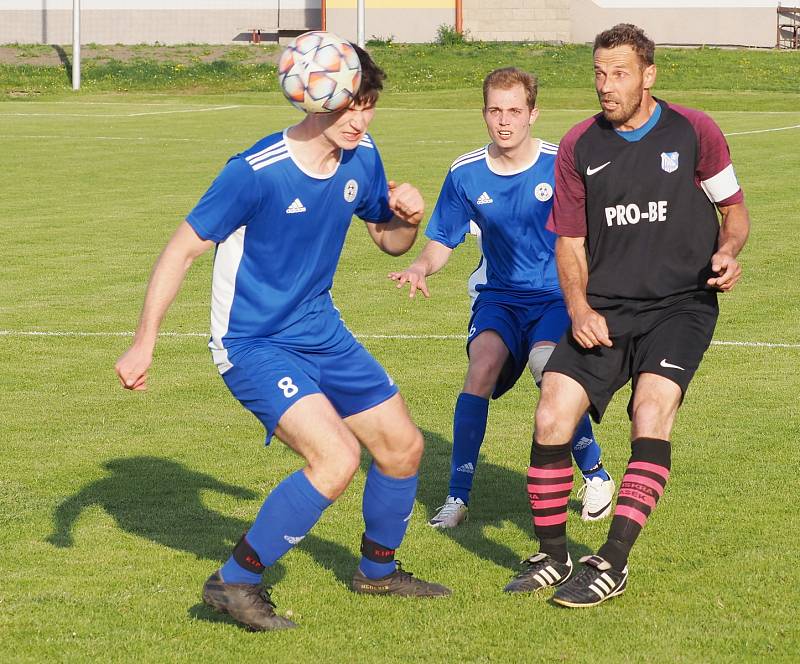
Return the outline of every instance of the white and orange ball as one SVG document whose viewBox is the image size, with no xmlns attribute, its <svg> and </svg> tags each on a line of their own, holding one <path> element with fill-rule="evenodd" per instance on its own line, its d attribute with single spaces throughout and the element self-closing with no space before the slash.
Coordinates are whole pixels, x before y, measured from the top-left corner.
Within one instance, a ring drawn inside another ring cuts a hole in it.
<svg viewBox="0 0 800 664">
<path fill-rule="evenodd" d="M 312 31 L 300 35 L 291 41 L 281 55 L 278 66 L 278 75 L 281 88 L 285 96 L 295 107 L 308 113 L 326 113 L 339 111 L 348 107 L 357 91 L 361 80 L 361 68 L 358 54 L 349 42 L 330 32 Z"/>
</svg>

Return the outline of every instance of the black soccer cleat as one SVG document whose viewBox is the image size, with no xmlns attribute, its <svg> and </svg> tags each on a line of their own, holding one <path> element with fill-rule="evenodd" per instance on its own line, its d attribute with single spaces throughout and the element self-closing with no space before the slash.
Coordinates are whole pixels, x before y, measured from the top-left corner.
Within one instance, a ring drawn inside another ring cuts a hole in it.
<svg viewBox="0 0 800 664">
<path fill-rule="evenodd" d="M 391 595 L 405 597 L 444 597 L 453 594 L 450 589 L 442 585 L 415 578 L 412 573 L 402 569 L 399 561 L 397 561 L 397 569 L 389 575 L 376 579 L 370 579 L 363 574 L 360 569 L 356 571 L 351 584 L 352 590 L 357 593 L 373 595 Z"/>
<path fill-rule="evenodd" d="M 259 584 L 243 584 L 223 583 L 218 571 L 211 575 L 205 583 L 203 589 L 203 599 L 204 603 L 223 613 L 227 613 L 237 621 L 254 631 L 269 631 L 293 628 L 297 626 L 294 622 L 275 613 L 275 605 L 270 596 L 267 589 Z"/>
<path fill-rule="evenodd" d="M 580 561 L 585 567 L 573 579 L 557 590 L 553 597 L 554 602 L 564 606 L 580 608 L 595 606 L 610 598 L 620 595 L 627 589 L 628 571 L 627 565 L 622 572 L 614 570 L 606 560 L 596 555 L 582 557 Z"/>
<path fill-rule="evenodd" d="M 544 588 L 557 586 L 568 580 L 573 570 L 572 562 L 568 554 L 566 563 L 559 562 L 547 554 L 543 553 L 538 553 L 521 562 L 523 569 L 517 573 L 505 587 L 504 592 L 514 593 L 523 592 L 533 592 Z"/>
</svg>

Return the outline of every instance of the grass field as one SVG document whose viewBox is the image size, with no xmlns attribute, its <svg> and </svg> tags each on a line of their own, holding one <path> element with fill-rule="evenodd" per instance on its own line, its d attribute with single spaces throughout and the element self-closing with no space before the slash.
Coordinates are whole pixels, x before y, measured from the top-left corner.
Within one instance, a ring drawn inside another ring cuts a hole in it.
<svg viewBox="0 0 800 664">
<path fill-rule="evenodd" d="M 288 633 L 250 634 L 199 604 L 200 586 L 252 519 L 266 493 L 300 461 L 278 443 L 264 449 L 262 428 L 228 395 L 205 350 L 211 258 L 198 261 L 164 324 L 148 393 L 132 394 L 120 390 L 111 367 L 130 339 L 151 265 L 166 240 L 230 155 L 300 117 L 274 93 L 52 93 L 0 102 L 0 146 L 5 174 L 0 196 L 0 227 L 6 246 L 0 294 L 0 406 L 4 452 L 0 461 L 0 656 L 2 662 L 81 661 L 197 662 L 248 661 L 342 662 L 796 661 L 798 656 L 797 458 L 800 404 L 800 245 L 796 240 L 800 159 L 800 92 L 787 90 L 779 71 L 772 86 L 734 93 L 702 84 L 658 90 L 663 98 L 708 109 L 726 133 L 754 223 L 751 239 L 742 257 L 746 276 L 733 294 L 724 296 L 716 337 L 678 418 L 669 489 L 632 555 L 629 591 L 592 612 L 558 609 L 542 597 L 511 597 L 500 592 L 518 560 L 535 551 L 524 484 L 536 394 L 530 377 L 492 407 L 468 525 L 452 534 L 435 533 L 424 524 L 446 493 L 452 411 L 466 365 L 463 347 L 468 308 L 465 281 L 478 256 L 471 242 L 457 251 L 445 271 L 431 280 L 432 299 L 408 301 L 385 276 L 412 259 L 380 255 L 358 221 L 352 226 L 333 291 L 344 318 L 397 380 L 427 441 L 417 507 L 399 557 L 410 570 L 453 587 L 450 600 L 419 602 L 354 596 L 346 588 L 358 559 L 362 474 L 296 550 L 266 576 L 280 608 L 303 626 Z M 371 130 L 392 178 L 417 184 L 431 207 L 450 161 L 485 141 L 477 87 L 385 95 Z M 588 77 L 583 88 L 543 86 L 535 134 L 553 142 L 596 108 Z M 624 389 L 597 430 L 609 470 L 619 479 L 629 453 Z M 582 524 L 574 497 L 568 524 L 573 558 L 602 543 L 608 524 Z M 477 55 L 472 65 L 481 73 L 496 64 Z"/>
</svg>

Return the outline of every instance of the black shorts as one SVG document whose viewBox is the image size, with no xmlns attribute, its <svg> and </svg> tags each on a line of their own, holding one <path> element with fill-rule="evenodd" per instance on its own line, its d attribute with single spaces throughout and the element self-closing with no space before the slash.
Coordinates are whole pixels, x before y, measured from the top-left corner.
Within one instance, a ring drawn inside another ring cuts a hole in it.
<svg viewBox="0 0 800 664">
<path fill-rule="evenodd" d="M 590 304 L 597 312 L 605 317 L 613 346 L 584 349 L 575 341 L 570 328 L 564 334 L 545 367 L 545 371 L 560 373 L 573 378 L 585 389 L 590 402 L 590 414 L 598 423 L 614 393 L 632 379 L 632 396 L 640 373 L 652 373 L 670 379 L 680 387 L 683 396 L 711 341 L 718 316 L 717 293 L 709 291 L 698 291 L 655 301 L 590 298 Z M 632 415 L 633 395 L 628 405 L 628 415 Z"/>
</svg>

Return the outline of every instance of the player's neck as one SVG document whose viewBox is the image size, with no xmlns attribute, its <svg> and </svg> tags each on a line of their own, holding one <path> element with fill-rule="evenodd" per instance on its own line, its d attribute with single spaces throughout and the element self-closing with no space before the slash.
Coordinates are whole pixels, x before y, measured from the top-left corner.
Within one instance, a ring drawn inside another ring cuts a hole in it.
<svg viewBox="0 0 800 664">
<path fill-rule="evenodd" d="M 327 138 L 324 134 L 309 130 L 308 126 L 303 121 L 301 123 L 288 128 L 285 135 L 291 155 L 305 170 L 322 175 L 327 175 L 336 169 L 341 157 L 341 149 Z"/>
<path fill-rule="evenodd" d="M 625 122 L 618 125 L 614 123 L 611 124 L 617 131 L 632 131 L 638 129 L 647 123 L 650 119 L 657 105 L 657 101 L 652 96 L 648 90 L 644 90 L 642 101 L 636 113 L 629 119 Z"/>
<path fill-rule="evenodd" d="M 501 148 L 495 143 L 490 144 L 488 151 L 488 157 L 491 163 L 492 169 L 500 173 L 511 173 L 523 170 L 532 164 L 538 155 L 540 147 L 540 140 L 529 136 L 525 141 L 512 148 Z"/>
</svg>

